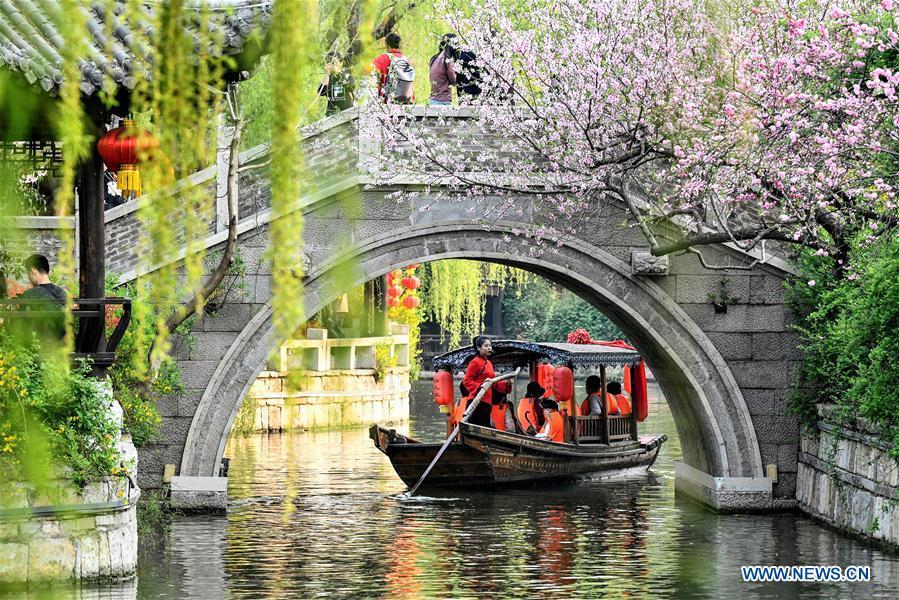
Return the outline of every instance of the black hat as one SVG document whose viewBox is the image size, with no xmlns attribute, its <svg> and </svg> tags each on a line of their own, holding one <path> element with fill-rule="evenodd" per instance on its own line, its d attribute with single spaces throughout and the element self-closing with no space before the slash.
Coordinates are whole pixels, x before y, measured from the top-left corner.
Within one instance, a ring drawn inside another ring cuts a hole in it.
<svg viewBox="0 0 899 600">
<path fill-rule="evenodd" d="M 556 400 L 550 397 L 546 398 L 542 398 L 540 402 L 541 406 L 545 409 L 550 409 L 559 410 L 559 406 Z"/>
<path fill-rule="evenodd" d="M 536 381 L 533 381 L 528 383 L 526 390 L 526 397 L 539 398 L 545 394 L 546 390 Z"/>
</svg>

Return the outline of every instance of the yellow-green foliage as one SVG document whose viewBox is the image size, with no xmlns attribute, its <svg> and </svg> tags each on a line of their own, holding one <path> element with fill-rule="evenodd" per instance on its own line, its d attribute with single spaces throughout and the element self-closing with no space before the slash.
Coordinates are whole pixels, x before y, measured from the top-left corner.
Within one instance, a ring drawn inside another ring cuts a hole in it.
<svg viewBox="0 0 899 600">
<path fill-rule="evenodd" d="M 493 285 L 499 286 L 514 285 L 527 281 L 530 276 L 527 272 L 498 264 L 467 260 L 443 260 L 425 264 L 420 274 L 422 281 L 422 313 L 437 323 L 448 337 L 449 347 L 459 346 L 463 336 L 471 336 L 479 334 L 483 328 L 485 300 L 488 286 Z"/>
<path fill-rule="evenodd" d="M 57 137 L 62 144 L 63 152 L 62 176 L 55 201 L 56 215 L 62 218 L 68 217 L 74 204 L 74 191 L 76 172 L 79 163 L 88 155 L 89 147 L 83 129 L 84 112 L 82 107 L 80 85 L 82 75 L 77 63 L 85 49 L 86 18 L 77 0 L 63 0 L 56 20 L 61 36 L 65 42 L 62 49 L 63 57 L 59 110 L 57 122 Z M 55 267 L 57 274 L 69 281 L 74 281 L 74 240 L 69 231 L 60 230 L 59 234 L 61 246 Z M 65 363 L 65 356 L 74 345 L 71 313 L 67 311 L 66 329 L 60 362 Z M 67 298 L 67 308 L 71 308 L 71 297 Z"/>
<path fill-rule="evenodd" d="M 420 307 L 414 310 L 410 310 L 400 306 L 388 309 L 388 317 L 393 322 L 409 325 L 409 353 L 410 377 L 413 381 L 418 379 L 421 368 L 420 359 L 421 349 L 419 343 L 423 309 Z"/>
<path fill-rule="evenodd" d="M 301 193 L 300 179 L 302 162 L 299 146 L 299 132 L 301 101 L 304 84 L 310 84 L 302 78 L 302 66 L 310 61 L 315 47 L 313 39 L 298 24 L 302 22 L 315 22 L 316 2 L 276 2 L 274 11 L 272 29 L 272 92 L 274 113 L 279 117 L 272 129 L 271 190 L 272 209 L 276 217 L 270 224 L 273 266 L 272 273 L 274 324 L 279 339 L 287 339 L 300 324 L 303 312 L 302 273 L 302 240 L 303 222 L 301 213 L 294 209 Z"/>
<path fill-rule="evenodd" d="M 196 16 L 196 9 L 178 1 L 158 5 L 153 12 L 153 34 L 150 38 L 142 28 L 135 28 L 136 42 L 135 70 L 151 73 L 151 78 L 139 78 L 133 93 L 131 109 L 139 118 L 139 125 L 150 129 L 159 142 L 159 150 L 153 154 L 153 160 L 142 162 L 141 169 L 144 191 L 151 193 L 151 200 L 142 202 L 139 214 L 145 233 L 141 253 L 146 264 L 160 267 L 146 276 L 137 287 L 138 295 L 134 315 L 137 331 L 149 331 L 140 325 L 144 319 L 155 319 L 156 325 L 155 361 L 161 360 L 167 350 L 165 321 L 187 294 L 199 288 L 203 277 L 203 258 L 208 212 L 202 208 L 208 199 L 203 190 L 188 184 L 179 187 L 174 184 L 214 161 L 215 133 L 220 104 L 212 91 L 221 88 L 222 61 L 214 58 L 222 44 L 221 35 L 213 28 L 206 27 L 210 16 L 206 10 L 200 10 L 200 31 L 207 31 L 197 40 L 188 34 L 190 21 Z M 170 262 L 183 244 L 187 245 L 183 274 L 179 274 L 179 264 Z M 141 2 L 131 0 L 127 13 L 130 21 L 135 22 L 142 9 Z M 148 349 L 151 339 L 136 339 L 137 349 Z M 183 241 L 178 237 L 183 227 Z"/>
</svg>

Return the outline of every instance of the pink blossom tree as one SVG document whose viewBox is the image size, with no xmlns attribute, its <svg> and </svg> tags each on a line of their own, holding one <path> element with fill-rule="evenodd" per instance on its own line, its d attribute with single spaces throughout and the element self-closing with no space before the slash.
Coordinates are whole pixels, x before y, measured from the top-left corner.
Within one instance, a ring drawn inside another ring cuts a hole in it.
<svg viewBox="0 0 899 600">
<path fill-rule="evenodd" d="M 448 188 L 490 199 L 495 214 L 516 210 L 522 193 L 540 196 L 549 209 L 542 236 L 549 240 L 567 234 L 588 207 L 611 201 L 623 204 L 657 256 L 711 243 L 729 242 L 750 250 L 765 239 L 800 244 L 847 262 L 849 242 L 862 232 L 875 237 L 897 225 L 896 176 L 899 73 L 893 68 L 899 54 L 896 12 L 890 1 L 842 0 L 819 4 L 778 1 L 733 17 L 709 13 L 699 0 L 570 0 L 512 3 L 502 0 L 477 0 L 456 6 L 449 0 L 441 8 L 458 32 L 464 48 L 476 54 L 485 92 L 475 101 L 477 125 L 485 131 L 502 132 L 506 142 L 476 149 L 464 148 L 447 135 L 436 135 L 398 106 L 381 109 L 387 143 L 399 151 L 381 171 L 385 175 L 413 170 L 430 174 Z M 660 222 L 677 224 L 675 236 L 670 226 L 657 227 Z"/>
</svg>

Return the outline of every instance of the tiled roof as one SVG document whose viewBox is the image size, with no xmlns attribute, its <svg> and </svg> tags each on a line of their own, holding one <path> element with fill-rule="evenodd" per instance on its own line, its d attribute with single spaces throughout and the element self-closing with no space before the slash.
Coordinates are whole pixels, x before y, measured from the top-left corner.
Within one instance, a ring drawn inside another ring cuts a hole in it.
<svg viewBox="0 0 899 600">
<path fill-rule="evenodd" d="M 40 86 L 47 94 L 56 95 L 62 81 L 61 72 L 63 39 L 56 24 L 60 18 L 59 0 L 0 0 L 0 67 L 21 73 L 29 83 Z M 133 35 L 137 31 L 147 32 L 147 37 L 153 36 L 153 16 L 167 0 L 142 0 L 141 11 L 146 18 L 136 19 L 136 23 L 125 21 L 126 1 L 116 0 L 111 2 L 84 2 L 83 9 L 86 14 L 91 43 L 86 54 L 79 63 L 82 76 L 81 88 L 84 95 L 91 95 L 103 86 L 106 76 L 115 84 L 132 90 L 140 74 L 134 72 L 135 54 L 146 55 L 138 45 L 143 36 Z M 200 43 L 198 33 L 201 26 L 201 6 L 207 9 L 209 28 L 222 35 L 214 52 L 227 55 L 239 54 L 248 38 L 255 35 L 264 36 L 270 25 L 273 0 L 184 0 L 185 11 L 191 16 L 187 32 L 193 35 L 198 48 Z"/>
</svg>

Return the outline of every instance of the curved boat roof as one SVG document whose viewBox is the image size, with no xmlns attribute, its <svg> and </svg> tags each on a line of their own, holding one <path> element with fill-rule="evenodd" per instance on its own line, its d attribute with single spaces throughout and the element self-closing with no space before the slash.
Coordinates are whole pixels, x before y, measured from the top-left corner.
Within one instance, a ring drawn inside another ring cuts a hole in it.
<svg viewBox="0 0 899 600">
<path fill-rule="evenodd" d="M 557 365 L 567 365 L 573 368 L 582 367 L 635 365 L 642 358 L 636 350 L 623 344 L 615 345 L 558 343 L 552 342 L 534 342 L 518 340 L 492 340 L 493 348 L 492 362 L 498 371 L 507 371 L 519 366 L 526 368 L 532 360 L 544 360 Z M 443 369 L 455 371 L 464 370 L 469 362 L 475 355 L 475 350 L 471 345 L 453 350 L 433 358 L 433 370 Z"/>
</svg>

